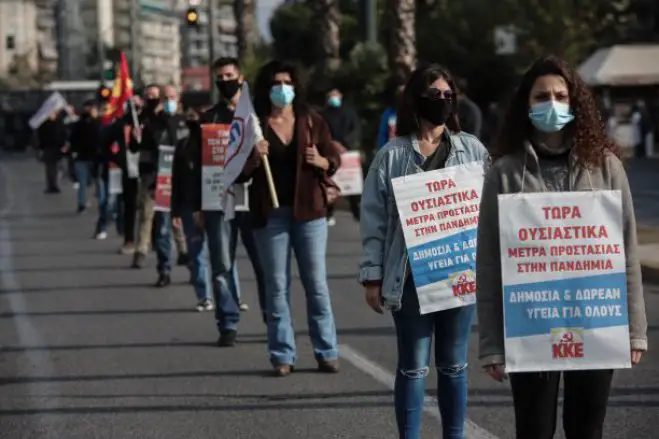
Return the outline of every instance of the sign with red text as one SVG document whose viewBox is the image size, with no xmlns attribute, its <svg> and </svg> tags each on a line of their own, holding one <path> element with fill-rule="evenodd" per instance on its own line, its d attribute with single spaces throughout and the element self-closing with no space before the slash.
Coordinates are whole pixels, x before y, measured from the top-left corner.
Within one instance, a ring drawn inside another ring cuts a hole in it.
<svg viewBox="0 0 659 439">
<path fill-rule="evenodd" d="M 222 211 L 223 207 L 225 190 L 222 183 L 222 177 L 225 167 L 230 136 L 230 125 L 226 124 L 202 124 L 202 170 L 201 174 L 202 182 L 202 210 L 207 211 Z"/>
<path fill-rule="evenodd" d="M 160 145 L 159 148 L 157 177 L 154 197 L 155 205 L 154 210 L 165 212 L 169 212 L 171 208 L 172 178 L 174 152 L 175 150 L 174 146 Z"/>
<path fill-rule="evenodd" d="M 335 183 L 339 188 L 342 196 L 361 195 L 363 188 L 363 174 L 361 160 L 361 153 L 358 151 L 349 151 L 341 154 L 341 164 L 332 178 Z"/>
<path fill-rule="evenodd" d="M 631 368 L 628 308 L 627 307 L 626 264 L 623 235 L 621 191 L 585 192 L 514 194 L 499 195 L 499 217 L 503 294 L 506 370 L 510 372 L 523 372 Z"/>
<path fill-rule="evenodd" d="M 476 300 L 475 291 L 475 272 L 477 233 L 480 199 L 484 178 L 484 170 L 482 161 L 391 179 L 407 250 L 409 267 L 416 287 L 420 308 L 420 314 L 424 314 L 474 304 Z"/>
</svg>

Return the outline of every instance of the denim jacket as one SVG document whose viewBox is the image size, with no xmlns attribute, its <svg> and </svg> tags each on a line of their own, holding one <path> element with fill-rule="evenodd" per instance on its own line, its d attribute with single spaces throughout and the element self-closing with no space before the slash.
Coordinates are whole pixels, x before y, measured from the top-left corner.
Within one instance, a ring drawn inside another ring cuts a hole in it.
<svg viewBox="0 0 659 439">
<path fill-rule="evenodd" d="M 398 177 L 423 172 L 421 166 L 426 159 L 420 152 L 418 139 L 414 136 L 393 138 L 378 152 L 371 165 L 365 181 L 362 196 L 360 224 L 363 250 L 359 278 L 360 283 L 379 280 L 382 284 L 383 303 L 385 307 L 394 311 L 400 309 L 408 260 L 406 246 L 392 187 L 391 180 Z M 448 134 L 451 146 L 445 167 L 449 167 L 476 161 L 483 161 L 485 168 L 489 167 L 490 161 L 489 154 L 481 142 L 475 136 L 462 132 Z"/>
</svg>

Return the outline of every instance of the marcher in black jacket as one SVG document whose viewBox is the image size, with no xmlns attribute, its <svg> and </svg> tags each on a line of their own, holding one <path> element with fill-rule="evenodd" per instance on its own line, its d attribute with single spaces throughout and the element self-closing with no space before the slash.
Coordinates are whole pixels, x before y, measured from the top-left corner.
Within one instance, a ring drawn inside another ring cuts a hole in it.
<svg viewBox="0 0 659 439">
<path fill-rule="evenodd" d="M 187 142 L 190 131 L 185 118 L 178 109 L 178 94 L 173 86 L 163 86 L 164 99 L 160 100 L 161 92 L 157 86 L 147 86 L 145 94 L 145 109 L 141 115 L 142 129 L 141 143 L 130 141 L 129 150 L 140 153 L 139 173 L 140 179 L 138 201 L 139 205 L 138 216 L 139 229 L 138 242 L 133 262 L 133 268 L 142 268 L 151 246 L 153 231 L 153 242 L 158 258 L 157 268 L 158 278 L 155 286 L 164 287 L 171 283 L 171 246 L 172 228 L 170 212 L 155 211 L 155 193 L 159 158 L 160 154 L 159 149 L 160 145 L 176 146 L 183 142 Z M 178 232 L 174 235 L 179 255 L 179 265 L 187 265 L 188 260 L 185 238 L 178 227 Z"/>
<path fill-rule="evenodd" d="M 49 194 L 60 193 L 59 184 L 59 171 L 58 166 L 65 149 L 66 139 L 66 131 L 62 120 L 59 116 L 59 112 L 55 111 L 49 117 L 38 129 L 37 133 L 38 137 L 39 148 L 45 166 L 46 186 L 45 192 Z"/>
<path fill-rule="evenodd" d="M 76 179 L 79 184 L 78 191 L 77 204 L 78 212 L 82 213 L 86 210 L 87 198 L 87 188 L 91 185 L 93 178 L 97 176 L 94 166 L 98 159 L 102 145 L 101 142 L 101 125 L 98 116 L 98 111 L 94 101 L 86 101 L 83 107 L 83 111 L 79 120 L 73 124 L 69 140 L 75 171 Z"/>
</svg>

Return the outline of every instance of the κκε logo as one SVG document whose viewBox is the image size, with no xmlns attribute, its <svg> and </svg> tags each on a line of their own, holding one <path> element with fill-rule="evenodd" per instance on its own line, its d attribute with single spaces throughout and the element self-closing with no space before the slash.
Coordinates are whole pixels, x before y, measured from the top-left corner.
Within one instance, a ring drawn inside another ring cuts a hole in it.
<svg viewBox="0 0 659 439">
<path fill-rule="evenodd" d="M 583 329 L 579 328 L 555 328 L 551 330 L 552 356 L 555 359 L 564 359 L 583 358 L 584 356 Z"/>
<path fill-rule="evenodd" d="M 451 283 L 452 287 L 453 295 L 456 297 L 466 296 L 467 295 L 474 294 L 476 290 L 475 275 L 473 270 L 468 270 L 456 273 L 449 275 L 449 279 Z"/>
</svg>

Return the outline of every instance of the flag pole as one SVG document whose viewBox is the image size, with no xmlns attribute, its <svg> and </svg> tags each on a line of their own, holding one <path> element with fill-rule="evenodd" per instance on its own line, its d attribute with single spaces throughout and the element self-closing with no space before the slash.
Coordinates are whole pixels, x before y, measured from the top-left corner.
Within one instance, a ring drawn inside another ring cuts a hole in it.
<svg viewBox="0 0 659 439">
<path fill-rule="evenodd" d="M 273 206 L 275 208 L 279 208 L 279 203 L 273 178 L 269 162 L 267 155 L 262 155 L 261 157 L 263 162 L 265 174 L 271 197 Z"/>
</svg>

